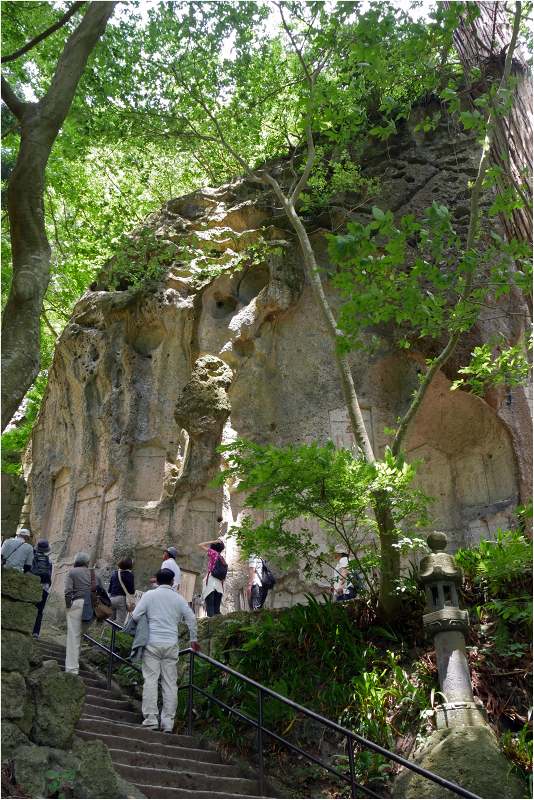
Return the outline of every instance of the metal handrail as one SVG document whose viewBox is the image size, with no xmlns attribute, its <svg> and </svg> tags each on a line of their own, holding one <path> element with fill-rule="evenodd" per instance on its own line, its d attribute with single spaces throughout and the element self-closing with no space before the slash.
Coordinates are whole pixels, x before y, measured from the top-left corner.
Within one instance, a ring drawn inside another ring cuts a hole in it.
<svg viewBox="0 0 534 800">
<path fill-rule="evenodd" d="M 371 797 L 381 797 L 370 789 L 357 782 L 354 761 L 353 743 L 375 752 L 394 762 L 451 791 L 460 797 L 479 799 L 479 796 L 453 782 L 446 779 L 340 725 L 284 696 L 203 653 L 194 651 L 190 647 L 179 651 L 180 656 L 189 655 L 188 683 L 178 687 L 178 691 L 188 689 L 187 730 L 188 735 L 192 735 L 193 717 L 194 691 L 200 694 L 245 722 L 256 727 L 259 763 L 259 781 L 261 795 L 264 791 L 263 736 L 265 734 L 351 785 L 352 798 L 358 790 Z M 339 771 L 265 727 L 263 719 L 263 701 L 265 696 L 269 696 L 281 703 L 337 732 L 347 740 L 350 777 Z M 228 705 L 194 683 L 194 671 L 195 657 L 205 661 L 220 670 L 237 678 L 255 689 L 258 694 L 258 714 L 257 720 Z M 123 631 L 122 627 L 111 620 L 104 620 L 112 628 L 110 648 L 86 634 L 82 637 L 109 654 L 107 673 L 107 685 L 110 689 L 114 660 L 119 661 L 142 673 L 141 669 L 115 652 L 116 631 Z"/>
</svg>

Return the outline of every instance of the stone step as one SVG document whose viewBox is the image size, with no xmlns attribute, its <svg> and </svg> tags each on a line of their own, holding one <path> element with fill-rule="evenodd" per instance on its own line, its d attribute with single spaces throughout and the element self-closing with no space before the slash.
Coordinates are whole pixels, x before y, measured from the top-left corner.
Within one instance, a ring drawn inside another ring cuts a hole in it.
<svg viewBox="0 0 534 800">
<path fill-rule="evenodd" d="M 139 786 L 143 784 L 148 785 L 167 786 L 171 788 L 202 790 L 206 792 L 205 797 L 210 797 L 212 791 L 219 791 L 237 794 L 258 794 L 258 786 L 257 781 L 246 778 L 221 776 L 216 773 L 216 768 L 212 768 L 210 774 L 200 771 L 202 765 L 198 765 L 198 770 L 169 770 L 158 768 L 131 766 L 130 764 L 113 761 L 115 770 L 131 783 Z"/>
<path fill-rule="evenodd" d="M 104 678 L 97 678 L 99 677 L 92 678 L 88 678 L 82 675 L 82 679 L 87 688 L 95 688 L 102 689 L 106 691 L 113 691 L 111 690 L 107 690 L 107 684 Z"/>
<path fill-rule="evenodd" d="M 134 724 L 141 724 L 142 720 L 142 715 L 138 712 L 125 710 L 121 708 L 117 709 L 113 709 L 102 705 L 86 701 L 83 711 L 84 715 L 109 720 Z"/>
<path fill-rule="evenodd" d="M 189 758 L 170 756 L 168 754 L 120 749 L 116 747 L 108 748 L 113 761 L 132 766 L 171 770 L 201 772 L 208 774 L 214 773 L 226 777 L 243 777 L 242 771 L 236 765 L 220 763 L 200 762 L 195 758 Z"/>
<path fill-rule="evenodd" d="M 86 739 L 98 738 L 107 744 L 110 749 L 116 749 L 125 750 L 133 754 L 140 753 L 147 755 L 158 755 L 201 762 L 206 765 L 206 770 L 221 763 L 219 755 L 216 751 L 176 745 L 166 745 L 159 742 L 153 742 L 137 738 L 128 738 L 111 734 L 95 734 L 94 732 L 82 729 L 78 726 L 76 730 L 76 735 Z M 169 740 L 169 735 L 164 736 Z"/>
<path fill-rule="evenodd" d="M 86 692 L 86 704 L 95 705 L 102 707 L 106 707 L 117 710 L 122 709 L 132 711 L 133 709 L 129 701 L 117 697 L 112 695 L 111 691 L 105 695 L 101 692 L 92 689 Z"/>
<path fill-rule="evenodd" d="M 86 697 L 93 696 L 96 698 L 120 700 L 126 702 L 130 702 L 124 699 L 124 695 L 120 694 L 119 690 L 109 689 L 105 688 L 105 685 L 88 685 L 86 682 Z"/>
<path fill-rule="evenodd" d="M 167 798 L 199 798 L 199 800 L 206 800 L 206 792 L 186 789 L 179 789 L 165 786 L 149 785 L 137 783 L 136 786 L 147 798 L 157 798 L 164 800 Z M 260 795 L 227 794 L 229 793 L 214 792 L 210 790 L 209 797 L 212 800 L 219 800 L 219 798 L 256 798 Z"/>
<path fill-rule="evenodd" d="M 90 731 L 97 735 L 102 734 L 109 734 L 153 742 L 160 743 L 167 746 L 181 746 L 193 748 L 200 748 L 200 741 L 198 737 L 179 734 L 167 734 L 144 727 L 140 724 L 134 725 L 101 718 L 92 718 L 84 714 L 79 721 L 77 728 L 80 730 Z M 211 748 L 206 748 L 207 752 L 216 752 Z"/>
</svg>

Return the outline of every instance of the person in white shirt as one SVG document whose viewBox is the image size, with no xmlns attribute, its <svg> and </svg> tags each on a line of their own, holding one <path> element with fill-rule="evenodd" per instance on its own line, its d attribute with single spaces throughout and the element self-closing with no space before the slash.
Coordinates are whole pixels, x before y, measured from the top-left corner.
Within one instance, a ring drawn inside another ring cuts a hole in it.
<svg viewBox="0 0 534 800">
<path fill-rule="evenodd" d="M 249 601 L 250 610 L 260 610 L 264 605 L 268 592 L 268 588 L 263 586 L 262 581 L 262 577 L 263 560 L 258 556 L 254 554 L 249 557 L 248 565 L 249 575 L 247 590 Z"/>
<path fill-rule="evenodd" d="M 336 546 L 335 553 L 340 556 L 334 568 L 333 596 L 335 601 L 341 602 L 355 598 L 357 594 L 357 590 L 354 584 L 355 579 L 353 575 L 349 575 L 349 559 L 348 546 L 341 544 Z"/>
<path fill-rule="evenodd" d="M 142 711 L 144 719 L 142 725 L 154 729 L 158 729 L 158 682 L 161 677 L 162 696 L 161 730 L 166 733 L 172 733 L 177 705 L 177 663 L 179 651 L 178 634 L 178 627 L 183 617 L 188 626 L 191 640 L 190 646 L 196 652 L 200 651 L 197 639 L 197 623 L 195 615 L 182 596 L 173 590 L 173 572 L 164 568 L 157 573 L 157 588 L 144 594 L 132 613 L 132 619 L 137 622 L 143 615 L 147 616 L 149 631 L 148 642 L 144 649 L 142 663 L 143 683 Z"/>
<path fill-rule="evenodd" d="M 175 547 L 171 546 L 164 551 L 163 555 L 164 559 L 161 565 L 160 570 L 167 569 L 172 571 L 174 576 L 172 588 L 178 593 L 181 581 L 181 574 L 180 569 L 176 561 L 177 552 Z"/>
<path fill-rule="evenodd" d="M 27 529 L 23 528 L 18 531 L 15 537 L 9 538 L 4 541 L 1 548 L 2 566 L 14 569 L 21 572 L 30 572 L 33 563 L 34 551 L 33 547 L 29 542 L 32 533 Z"/>
</svg>

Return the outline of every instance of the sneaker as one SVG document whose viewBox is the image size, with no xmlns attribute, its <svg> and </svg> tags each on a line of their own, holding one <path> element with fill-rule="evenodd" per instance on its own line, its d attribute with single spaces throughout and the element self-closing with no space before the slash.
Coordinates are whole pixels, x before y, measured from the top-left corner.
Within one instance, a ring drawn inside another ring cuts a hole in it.
<svg viewBox="0 0 534 800">
<path fill-rule="evenodd" d="M 170 728 L 163 728 L 161 729 L 163 733 L 167 734 L 171 734 L 173 733 L 173 729 L 172 727 Z"/>
<path fill-rule="evenodd" d="M 159 730 L 159 725 L 157 720 L 153 720 L 153 719 L 148 718 L 144 720 L 143 719 L 142 725 L 143 727 L 155 730 Z"/>
<path fill-rule="evenodd" d="M 39 639 L 39 634 L 33 633 L 32 632 L 32 637 L 37 640 Z"/>
</svg>

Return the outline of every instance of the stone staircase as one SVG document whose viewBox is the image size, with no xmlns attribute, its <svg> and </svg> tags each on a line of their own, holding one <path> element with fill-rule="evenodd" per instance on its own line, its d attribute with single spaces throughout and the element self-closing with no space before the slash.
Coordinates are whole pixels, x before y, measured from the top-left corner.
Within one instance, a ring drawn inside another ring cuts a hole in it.
<svg viewBox="0 0 534 800">
<path fill-rule="evenodd" d="M 97 672 L 81 667 L 79 674 L 86 686 L 86 699 L 84 708 L 75 733 L 83 739 L 99 739 L 107 745 L 116 771 L 148 798 L 243 798 L 260 797 L 258 781 L 244 776 L 240 767 L 222 760 L 216 750 L 200 742 L 199 737 L 164 733 L 141 727 L 142 717 L 129 700 L 114 689 L 108 690 L 104 678 Z M 40 639 L 36 644 L 38 652 L 46 659 L 55 659 L 64 668 L 65 648 Z"/>
</svg>

